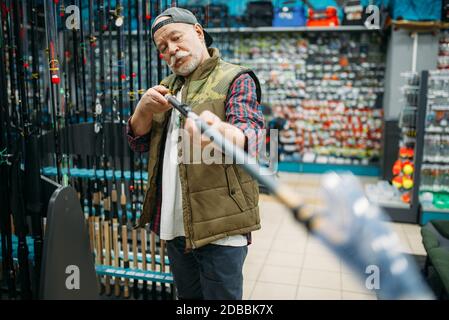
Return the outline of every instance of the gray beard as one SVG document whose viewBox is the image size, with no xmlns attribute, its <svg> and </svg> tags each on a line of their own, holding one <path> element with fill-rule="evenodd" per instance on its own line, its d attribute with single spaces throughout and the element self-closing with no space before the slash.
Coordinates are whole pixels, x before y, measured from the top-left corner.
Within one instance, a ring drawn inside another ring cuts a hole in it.
<svg viewBox="0 0 449 320">
<path fill-rule="evenodd" d="M 200 59 L 198 56 L 194 55 L 192 55 L 191 60 L 189 63 L 185 63 L 180 67 L 179 68 L 171 67 L 170 68 L 174 74 L 182 76 L 187 76 L 189 75 L 198 67 L 200 63 Z"/>
</svg>

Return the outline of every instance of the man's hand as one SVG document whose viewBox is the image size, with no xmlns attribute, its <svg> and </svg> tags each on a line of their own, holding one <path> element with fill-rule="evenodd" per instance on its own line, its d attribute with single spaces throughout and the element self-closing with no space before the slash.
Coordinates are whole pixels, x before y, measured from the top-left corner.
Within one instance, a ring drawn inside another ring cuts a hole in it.
<svg viewBox="0 0 449 320">
<path fill-rule="evenodd" d="M 141 136 L 148 133 L 151 129 L 151 123 L 153 118 L 153 114 L 163 112 L 168 110 L 172 107 L 164 97 L 169 91 L 166 87 L 159 85 L 151 88 L 147 90 L 140 100 L 138 104 L 132 117 L 130 122 L 132 130 L 136 136 Z"/>
<path fill-rule="evenodd" d="M 168 110 L 172 107 L 168 102 L 164 96 L 170 92 L 165 86 L 157 85 L 147 90 L 139 102 L 137 109 L 143 113 L 160 113 Z"/>
<path fill-rule="evenodd" d="M 217 116 L 213 113 L 209 111 L 203 111 L 198 117 L 205 121 L 208 125 L 217 130 L 229 140 L 239 147 L 244 148 L 245 144 L 245 136 L 243 132 L 238 128 L 228 123 L 223 121 Z M 201 143 L 201 147 L 203 148 L 211 142 L 210 139 L 201 134 L 199 130 L 196 125 L 192 119 L 188 118 L 186 121 L 184 129 L 189 133 L 193 140 L 193 143 L 198 144 L 199 140 Z"/>
</svg>

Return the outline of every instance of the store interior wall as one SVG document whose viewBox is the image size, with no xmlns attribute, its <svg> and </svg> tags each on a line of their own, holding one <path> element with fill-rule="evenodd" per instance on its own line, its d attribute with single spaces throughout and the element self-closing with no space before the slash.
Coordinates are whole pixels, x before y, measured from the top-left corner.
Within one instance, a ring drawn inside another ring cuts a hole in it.
<svg viewBox="0 0 449 320">
<path fill-rule="evenodd" d="M 392 30 L 389 39 L 387 54 L 387 64 L 385 76 L 385 89 L 383 105 L 384 105 L 384 116 L 385 120 L 397 120 L 401 111 L 404 106 L 403 95 L 400 89 L 403 85 L 405 81 L 401 74 L 412 70 L 413 39 L 409 31 L 401 30 Z M 424 70 L 436 69 L 437 65 L 439 38 L 438 34 L 424 33 L 418 34 L 418 50 L 416 71 L 420 72 Z"/>
<path fill-rule="evenodd" d="M 413 44 L 414 40 L 409 31 L 403 30 L 392 30 L 388 40 L 387 57 L 387 63 L 385 75 L 385 87 L 383 104 L 384 108 L 384 117 L 383 154 L 381 165 L 381 179 L 389 181 L 393 178 L 391 169 L 397 158 L 397 152 L 399 145 L 400 130 L 398 124 L 400 113 L 404 106 L 403 95 L 400 88 L 406 83 L 401 74 L 412 70 L 413 52 Z M 418 72 L 435 69 L 437 65 L 439 40 L 439 35 L 430 33 L 420 33 L 418 36 L 418 44 L 416 70 Z"/>
<path fill-rule="evenodd" d="M 220 4 L 225 4 L 228 6 L 230 15 L 239 15 L 244 14 L 248 3 L 255 0 L 178 0 L 178 6 L 197 5 Z M 343 17 L 343 9 L 339 6 L 335 0 L 309 0 L 309 3 L 314 6 L 318 9 L 323 9 L 329 6 L 336 7 L 338 12 L 339 18 L 342 19 Z M 301 0 L 271 0 L 274 6 L 302 7 L 306 6 L 305 2 Z M 364 7 L 370 4 L 381 5 L 389 6 L 389 0 L 361 0 L 361 3 Z"/>
</svg>

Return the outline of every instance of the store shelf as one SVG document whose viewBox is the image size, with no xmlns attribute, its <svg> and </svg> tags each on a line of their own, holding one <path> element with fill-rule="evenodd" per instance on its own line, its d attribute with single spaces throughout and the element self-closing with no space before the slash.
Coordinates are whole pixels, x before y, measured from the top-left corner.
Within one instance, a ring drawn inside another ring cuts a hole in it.
<svg viewBox="0 0 449 320">
<path fill-rule="evenodd" d="M 449 215 L 449 209 L 439 209 L 433 206 L 429 206 L 423 205 L 422 208 L 423 212 L 441 213 L 444 213 Z"/>
<path fill-rule="evenodd" d="M 423 209 L 422 216 L 421 214 L 420 224 L 423 225 L 432 220 L 449 220 L 449 212 L 445 211 L 447 212 L 440 211 L 442 212 L 434 211 L 428 211 L 427 209 Z"/>
<path fill-rule="evenodd" d="M 381 201 L 376 201 L 377 204 L 382 207 L 385 207 L 397 209 L 409 209 L 410 207 L 410 205 L 400 201 L 401 200 L 396 201 L 380 200 Z"/>
<path fill-rule="evenodd" d="M 410 223 L 414 224 L 418 223 L 418 219 L 417 216 L 414 211 L 409 207 L 405 208 L 387 207 L 382 207 L 391 219 L 391 220 L 395 222 L 406 223 Z"/>
<path fill-rule="evenodd" d="M 416 223 L 418 222 L 415 214 L 412 213 L 412 207 L 408 204 L 398 201 L 381 200 L 379 201 L 375 201 L 376 204 L 381 207 L 386 214 L 390 217 L 390 219 L 396 222 L 407 223 Z"/>
<path fill-rule="evenodd" d="M 340 172 L 350 172 L 356 175 L 361 176 L 365 176 L 376 177 L 380 175 L 380 171 L 379 167 L 372 165 L 373 166 L 359 165 L 348 165 L 326 164 L 309 163 L 295 162 L 281 162 L 278 166 L 278 170 L 282 172 L 299 173 L 319 174 L 331 171 Z"/>
<path fill-rule="evenodd" d="M 379 31 L 375 29 L 369 29 L 364 26 L 347 26 L 325 27 L 308 27 L 302 26 L 304 27 L 255 27 L 223 28 L 206 28 L 207 33 L 218 33 L 237 32 L 242 33 L 265 32 L 330 32 L 337 31 L 335 32 L 350 31 L 370 31 L 368 32 Z"/>
<path fill-rule="evenodd" d="M 426 197 L 422 199 L 422 213 L 420 221 L 423 225 L 430 220 L 449 220 L 449 209 L 440 209 L 434 206 L 440 203 L 442 208 L 448 194 L 447 187 L 447 183 L 444 178 L 448 173 L 448 163 L 445 150 L 449 138 L 448 134 L 446 121 L 449 111 L 449 107 L 447 103 L 447 79 L 449 79 L 449 73 L 446 71 L 440 71 L 434 70 L 429 72 L 429 87 L 428 91 L 425 130 L 424 139 L 426 147 L 423 151 L 423 163 L 421 175 L 425 177 L 425 183 L 420 185 L 420 193 L 432 194 L 432 201 Z M 442 114 L 438 116 L 434 114 L 437 112 Z"/>
<path fill-rule="evenodd" d="M 444 22 L 436 21 L 422 21 L 400 20 L 395 20 L 391 22 L 395 30 L 396 29 L 403 29 L 408 31 L 417 32 L 434 32 L 439 30 L 448 28 L 449 24 Z"/>
</svg>

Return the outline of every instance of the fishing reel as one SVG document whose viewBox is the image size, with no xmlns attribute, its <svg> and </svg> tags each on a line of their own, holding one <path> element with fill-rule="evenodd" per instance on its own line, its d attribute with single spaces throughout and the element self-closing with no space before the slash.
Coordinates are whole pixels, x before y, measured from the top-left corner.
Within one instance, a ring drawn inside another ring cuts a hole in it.
<svg viewBox="0 0 449 320">
<path fill-rule="evenodd" d="M 0 151 L 0 165 L 4 164 L 9 165 L 11 165 L 11 162 L 8 160 L 14 155 L 7 153 L 7 148 L 6 148 Z"/>
<path fill-rule="evenodd" d="M 99 98 L 97 98 L 95 104 L 95 115 L 97 120 L 101 117 L 103 109 Z M 99 133 L 101 131 L 102 127 L 101 122 L 97 121 L 95 121 L 94 127 L 94 131 L 95 133 Z"/>
<path fill-rule="evenodd" d="M 111 21 L 112 20 L 114 20 L 114 24 L 117 28 L 121 28 L 123 26 L 124 22 L 124 17 L 122 14 L 123 7 L 119 6 L 117 6 L 115 10 L 110 10 L 109 12 Z"/>
</svg>

